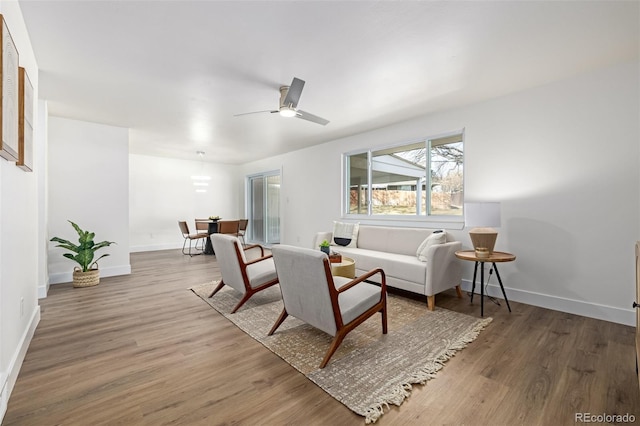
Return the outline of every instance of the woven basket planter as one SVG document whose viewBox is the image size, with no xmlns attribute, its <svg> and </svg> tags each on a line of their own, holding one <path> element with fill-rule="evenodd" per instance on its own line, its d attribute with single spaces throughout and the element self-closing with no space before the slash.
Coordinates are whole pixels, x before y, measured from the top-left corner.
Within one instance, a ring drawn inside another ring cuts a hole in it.
<svg viewBox="0 0 640 426">
<path fill-rule="evenodd" d="M 73 273 L 73 287 L 89 287 L 98 285 L 100 280 L 99 273 L 99 269 L 90 269 L 89 271 L 83 272 L 80 268 L 76 267 Z"/>
</svg>

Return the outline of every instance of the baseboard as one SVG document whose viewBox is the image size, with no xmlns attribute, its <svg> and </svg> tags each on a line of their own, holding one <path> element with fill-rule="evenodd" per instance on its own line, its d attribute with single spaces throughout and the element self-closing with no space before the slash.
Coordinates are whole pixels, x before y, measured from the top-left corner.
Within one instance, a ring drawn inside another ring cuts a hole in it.
<svg viewBox="0 0 640 426">
<path fill-rule="evenodd" d="M 6 384 L 7 382 L 6 377 L 7 379 L 7 374 L 4 372 L 0 372 L 0 424 L 1 424 L 7 409 L 8 401 L 9 397 Z"/>
<path fill-rule="evenodd" d="M 509 300 L 535 306 L 583 316 L 612 322 L 632 326 L 636 326 L 636 312 L 631 309 L 625 309 L 582 301 L 565 298 L 517 289 L 509 288 L 505 286 L 505 291 Z M 489 284 L 486 288 L 485 294 L 501 299 L 504 297 L 498 284 Z M 472 280 L 463 280 L 461 286 L 463 290 L 470 292 L 472 287 Z M 478 284 L 476 287 L 476 294 L 481 293 Z"/>
<path fill-rule="evenodd" d="M 107 277 L 114 276 L 127 275 L 131 274 L 131 264 L 127 265 L 124 265 L 112 267 L 100 267 L 100 277 Z M 49 284 L 53 284 L 68 283 L 73 281 L 73 271 L 69 271 L 67 272 L 59 273 L 55 273 L 49 274 Z"/>
<path fill-rule="evenodd" d="M 148 245 L 130 246 L 130 252 L 140 252 L 155 251 L 175 249 L 182 249 L 182 243 L 165 243 L 163 244 Z"/>
<path fill-rule="evenodd" d="M 48 286 L 39 286 L 37 290 L 37 295 L 38 299 L 46 298 L 48 293 Z"/>
<path fill-rule="evenodd" d="M 43 285 L 38 286 L 37 291 L 38 299 L 46 298 L 48 294 L 49 286 L 49 282 L 47 281 L 48 282 Z"/>
<path fill-rule="evenodd" d="M 0 373 L 0 424 L 5 415 L 10 395 L 17 380 L 18 375 L 37 326 L 40 320 L 40 306 L 36 306 L 30 320 L 29 325 L 23 334 L 17 349 L 13 355 L 9 364 L 7 372 Z"/>
</svg>

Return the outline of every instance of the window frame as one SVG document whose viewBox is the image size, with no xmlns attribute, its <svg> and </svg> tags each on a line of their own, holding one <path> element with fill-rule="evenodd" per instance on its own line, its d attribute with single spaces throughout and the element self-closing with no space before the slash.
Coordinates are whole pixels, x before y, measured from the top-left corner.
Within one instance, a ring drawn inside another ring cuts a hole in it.
<svg viewBox="0 0 640 426">
<path fill-rule="evenodd" d="M 342 153 L 341 164 L 341 219 L 347 221 L 355 221 L 365 224 L 387 226 L 395 226 L 437 228 L 457 228 L 462 229 L 464 225 L 464 212 L 460 215 L 434 215 L 426 214 L 422 215 L 414 214 L 395 215 L 373 214 L 372 209 L 372 190 L 373 172 L 372 163 L 374 153 L 419 143 L 424 143 L 428 153 L 427 162 L 431 171 L 430 141 L 460 135 L 463 146 L 463 157 L 462 161 L 463 179 L 462 185 L 464 199 L 464 189 L 466 185 L 466 173 L 464 173 L 466 160 L 464 153 L 464 148 L 466 137 L 464 127 L 462 129 L 396 143 L 358 149 Z M 349 212 L 350 206 L 350 157 L 363 154 L 367 154 L 367 180 L 366 185 L 367 189 L 366 214 L 353 214 Z M 431 173 L 427 172 L 425 178 L 426 185 L 429 189 L 426 194 L 425 206 L 428 213 L 431 200 Z"/>
</svg>

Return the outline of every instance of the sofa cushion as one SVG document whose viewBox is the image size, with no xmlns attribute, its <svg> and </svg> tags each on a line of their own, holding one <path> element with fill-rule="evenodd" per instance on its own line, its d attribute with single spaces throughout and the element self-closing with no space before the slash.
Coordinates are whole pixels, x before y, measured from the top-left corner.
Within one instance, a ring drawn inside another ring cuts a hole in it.
<svg viewBox="0 0 640 426">
<path fill-rule="evenodd" d="M 354 258 L 357 269 L 368 271 L 379 267 L 383 269 L 386 275 L 407 281 L 424 284 L 425 280 L 427 264 L 418 260 L 414 254 L 410 255 L 375 251 L 358 248 L 344 248 L 339 251 L 344 256 Z"/>
<path fill-rule="evenodd" d="M 378 251 L 408 255 L 415 258 L 417 248 L 433 231 L 432 229 L 414 228 L 399 228 L 380 226 L 368 226 L 362 225 L 359 229 L 357 247 Z"/>
<path fill-rule="evenodd" d="M 333 236 L 332 240 L 331 245 L 334 245 L 346 247 L 357 247 L 357 243 L 359 227 L 359 223 L 346 223 L 342 222 L 334 221 Z"/>
<path fill-rule="evenodd" d="M 439 231 L 435 231 L 422 242 L 418 248 L 416 254 L 419 261 L 426 262 L 427 260 L 427 252 L 430 247 L 434 245 L 440 244 L 444 244 L 446 241 L 446 233 L 440 229 Z"/>
</svg>

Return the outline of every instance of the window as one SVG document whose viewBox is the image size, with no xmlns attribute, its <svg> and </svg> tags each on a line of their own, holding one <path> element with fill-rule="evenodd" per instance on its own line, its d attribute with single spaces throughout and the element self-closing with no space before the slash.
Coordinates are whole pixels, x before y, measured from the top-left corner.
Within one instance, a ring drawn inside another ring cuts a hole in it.
<svg viewBox="0 0 640 426">
<path fill-rule="evenodd" d="M 380 218 L 384 216 L 413 216 L 417 217 L 438 216 L 462 216 L 463 194 L 463 131 L 455 133 L 391 147 L 345 154 L 345 214 L 373 216 Z"/>
</svg>

